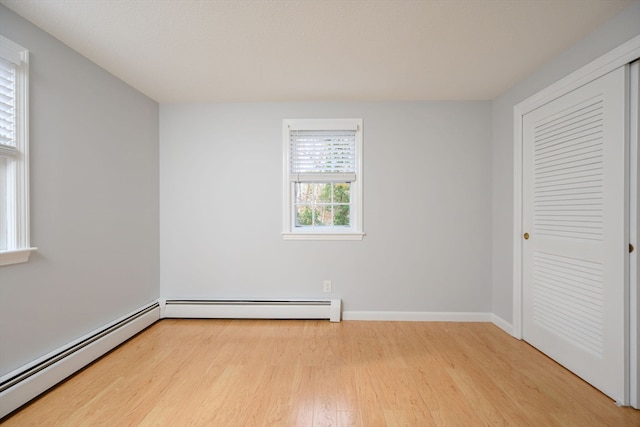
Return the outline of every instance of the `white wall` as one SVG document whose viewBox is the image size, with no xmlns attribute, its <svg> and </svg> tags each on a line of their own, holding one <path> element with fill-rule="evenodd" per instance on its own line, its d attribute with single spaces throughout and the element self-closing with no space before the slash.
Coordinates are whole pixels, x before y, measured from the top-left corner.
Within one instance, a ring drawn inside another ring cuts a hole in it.
<svg viewBox="0 0 640 427">
<path fill-rule="evenodd" d="M 640 33 L 640 0 L 631 5 L 620 14 L 535 72 L 511 89 L 493 101 L 492 110 L 492 189 L 493 193 L 492 212 L 492 240 L 493 244 L 492 265 L 492 309 L 493 313 L 510 323 L 513 316 L 513 259 L 512 255 L 513 247 L 513 107 L 525 99 L 632 38 Z"/>
<path fill-rule="evenodd" d="M 491 201 L 490 102 L 416 102 L 412 103 L 310 103 L 161 105 L 160 110 L 161 265 L 161 296 L 169 298 L 252 298 L 323 297 L 322 280 L 333 280 L 333 297 L 342 297 L 345 311 L 472 312 L 489 312 L 491 307 Z M 282 118 L 322 118 L 355 117 L 364 119 L 364 240 L 355 242 L 285 241 L 281 240 L 282 190 Z"/>
<path fill-rule="evenodd" d="M 4 7 L 0 5 L 0 33 L 30 50 L 30 108 L 32 245 L 39 248 L 26 264 L 0 267 L 0 375 L 11 371 L 157 298 L 159 290 L 158 133 L 158 105 Z"/>
</svg>

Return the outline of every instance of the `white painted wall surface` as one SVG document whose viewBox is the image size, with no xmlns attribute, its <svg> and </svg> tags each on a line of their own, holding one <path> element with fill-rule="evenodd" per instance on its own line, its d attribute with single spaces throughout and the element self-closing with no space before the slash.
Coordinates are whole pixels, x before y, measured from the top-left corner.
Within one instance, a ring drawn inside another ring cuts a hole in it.
<svg viewBox="0 0 640 427">
<path fill-rule="evenodd" d="M 513 312 L 513 157 L 513 106 L 632 38 L 640 33 L 640 0 L 631 5 L 620 14 L 560 55 L 550 61 L 517 85 L 493 101 L 492 108 L 492 244 L 492 312 L 508 322 L 512 322 Z"/>
<path fill-rule="evenodd" d="M 25 264 L 0 267 L 0 375 L 11 371 L 157 298 L 159 286 L 158 137 L 158 105 L 12 12 L 0 5 L 0 33 L 30 50 L 31 233 L 33 245 L 39 248 Z"/>
<path fill-rule="evenodd" d="M 417 102 L 413 103 L 304 103 L 164 105 L 160 106 L 161 270 L 161 296 L 168 298 L 271 298 L 340 297 L 345 311 L 490 312 L 491 302 L 491 201 L 490 102 Z M 282 241 L 282 118 L 342 118 L 347 117 L 364 119 L 364 241 Z M 325 295 L 321 289 L 325 279 L 332 280 L 333 292 Z"/>
</svg>

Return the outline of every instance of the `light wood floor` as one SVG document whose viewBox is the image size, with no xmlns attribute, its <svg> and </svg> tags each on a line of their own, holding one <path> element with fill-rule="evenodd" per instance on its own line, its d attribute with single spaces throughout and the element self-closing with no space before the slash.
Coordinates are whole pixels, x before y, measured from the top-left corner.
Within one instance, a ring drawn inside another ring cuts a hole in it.
<svg viewBox="0 0 640 427">
<path fill-rule="evenodd" d="M 640 426 L 640 411 L 616 407 L 614 402 L 525 343 L 512 338 L 492 324 L 480 323 L 362 322 L 216 320 L 162 320 L 5 420 L 5 426 L 289 426 L 492 426 Z"/>
</svg>

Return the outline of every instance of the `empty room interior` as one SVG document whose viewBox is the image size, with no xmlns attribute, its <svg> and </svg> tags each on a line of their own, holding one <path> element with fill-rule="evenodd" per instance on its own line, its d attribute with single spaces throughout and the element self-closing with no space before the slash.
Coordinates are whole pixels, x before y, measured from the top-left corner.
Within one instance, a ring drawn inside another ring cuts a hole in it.
<svg viewBox="0 0 640 427">
<path fill-rule="evenodd" d="M 640 426 L 640 336 L 638 135 L 640 63 L 640 0 L 603 0 L 0 0 L 0 423 L 10 426 L 134 425 L 199 426 Z"/>
</svg>

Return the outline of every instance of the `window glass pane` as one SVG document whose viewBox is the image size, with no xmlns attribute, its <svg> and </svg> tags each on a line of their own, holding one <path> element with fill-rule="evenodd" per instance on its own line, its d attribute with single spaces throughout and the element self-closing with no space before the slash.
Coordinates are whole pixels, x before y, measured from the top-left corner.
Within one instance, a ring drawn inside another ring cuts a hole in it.
<svg viewBox="0 0 640 427">
<path fill-rule="evenodd" d="M 298 205 L 296 208 L 296 219 L 295 223 L 297 227 L 304 226 L 311 226 L 313 223 L 313 215 L 311 206 L 307 205 Z"/>
<path fill-rule="evenodd" d="M 317 184 L 314 184 L 314 194 L 315 198 L 314 203 L 332 203 L 332 185 L 334 184 L 328 183 L 321 183 Z"/>
<path fill-rule="evenodd" d="M 350 226 L 350 183 L 295 183 L 295 227 L 339 227 Z"/>
<path fill-rule="evenodd" d="M 334 226 L 350 226 L 350 205 L 338 205 L 334 207 Z"/>
<path fill-rule="evenodd" d="M 315 226 L 324 226 L 324 227 L 333 225 L 333 221 L 332 214 L 333 210 L 330 205 L 318 205 L 316 211 L 317 213 Z"/>
<path fill-rule="evenodd" d="M 334 203 L 350 203 L 350 183 L 334 183 Z"/>
<path fill-rule="evenodd" d="M 313 202 L 313 186 L 308 183 L 295 183 L 295 196 L 296 204 L 307 204 Z"/>
</svg>

